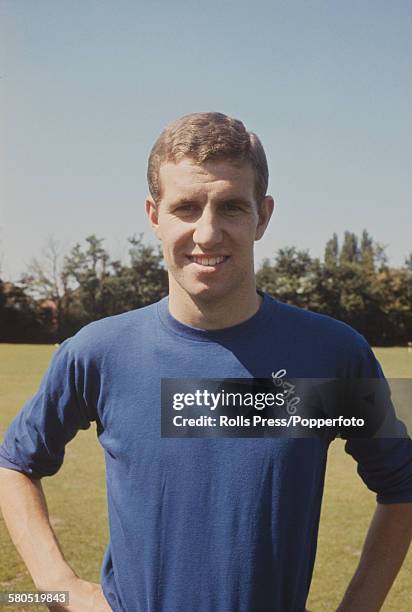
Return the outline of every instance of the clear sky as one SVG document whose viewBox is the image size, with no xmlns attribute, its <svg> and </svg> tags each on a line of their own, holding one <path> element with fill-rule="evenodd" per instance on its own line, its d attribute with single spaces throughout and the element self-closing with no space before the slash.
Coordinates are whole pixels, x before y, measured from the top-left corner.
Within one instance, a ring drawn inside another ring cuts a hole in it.
<svg viewBox="0 0 412 612">
<path fill-rule="evenodd" d="M 391 264 L 400 265 L 412 249 L 411 146 L 411 114 L 412 2 L 395 0 L 277 1 L 212 0 L 207 2 L 115 0 L 0 0 L 1 180 L 0 243 L 3 279 L 16 279 L 32 256 L 37 256 L 50 235 L 68 248 L 92 233 L 104 238 L 113 257 L 126 254 L 126 237 L 141 232 L 154 243 L 142 208 L 146 194 L 146 162 L 151 146 L 166 123 L 189 112 L 216 110 L 239 118 L 260 136 L 267 153 L 270 171 L 270 191 L 278 204 L 266 237 L 256 246 L 257 261 L 274 255 L 277 249 L 288 244 L 310 249 L 310 254 L 321 257 L 325 242 L 336 231 L 341 238 L 345 229 L 360 233 L 364 227 L 387 248 Z"/>
</svg>

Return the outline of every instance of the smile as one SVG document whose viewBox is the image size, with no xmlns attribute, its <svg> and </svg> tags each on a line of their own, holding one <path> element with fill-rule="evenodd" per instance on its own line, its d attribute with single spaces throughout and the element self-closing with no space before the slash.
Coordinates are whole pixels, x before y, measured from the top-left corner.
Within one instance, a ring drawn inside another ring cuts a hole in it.
<svg viewBox="0 0 412 612">
<path fill-rule="evenodd" d="M 209 267 L 215 266 L 221 264 L 227 260 L 230 256 L 207 256 L 201 255 L 203 256 L 188 256 L 189 260 L 199 265 Z"/>
</svg>

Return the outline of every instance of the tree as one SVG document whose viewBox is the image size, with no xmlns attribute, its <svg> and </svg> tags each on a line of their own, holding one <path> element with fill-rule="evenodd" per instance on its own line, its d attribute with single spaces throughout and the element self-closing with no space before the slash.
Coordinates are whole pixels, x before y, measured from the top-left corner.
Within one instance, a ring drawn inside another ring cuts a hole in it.
<svg viewBox="0 0 412 612">
<path fill-rule="evenodd" d="M 59 341 L 75 333 L 84 325 L 94 320 L 145 306 L 165 296 L 168 290 L 168 280 L 160 248 L 145 244 L 141 235 L 129 237 L 128 261 L 112 260 L 103 245 L 104 240 L 91 235 L 81 244 L 76 244 L 64 258 L 57 241 L 50 238 L 40 256 L 32 260 L 27 271 L 18 284 L 0 282 L 0 341 Z M 388 267 L 384 246 L 377 244 L 365 229 L 360 237 L 346 231 L 341 249 L 336 233 L 326 242 L 323 260 L 311 257 L 308 251 L 289 246 L 278 250 L 273 260 L 264 260 L 256 275 L 258 286 L 283 301 L 326 314 L 349 323 L 375 345 L 407 342 L 412 339 L 412 253 L 406 258 L 403 268 Z"/>
<path fill-rule="evenodd" d="M 358 241 L 357 236 L 353 233 L 345 230 L 343 244 L 340 253 L 340 258 L 339 260 L 341 265 L 351 263 L 355 263 L 359 261 L 359 254 Z"/>
<path fill-rule="evenodd" d="M 412 251 L 406 259 L 405 257 L 404 268 L 412 272 Z"/>
<path fill-rule="evenodd" d="M 130 245 L 129 256 L 130 266 L 116 260 L 111 261 L 109 254 L 103 247 L 103 240 L 93 235 L 86 238 L 87 248 L 82 248 L 80 244 L 76 245 L 65 259 L 64 274 L 70 294 L 72 317 L 81 324 L 104 317 L 109 316 L 147 305 L 166 295 L 168 286 L 167 275 L 162 263 L 162 256 L 159 249 L 143 243 L 142 234 L 138 237 L 133 236 L 128 239 Z"/>
<path fill-rule="evenodd" d="M 85 238 L 87 245 L 84 249 L 78 242 L 71 250 L 69 255 L 65 256 L 62 274 L 68 296 L 72 313 L 81 324 L 85 324 L 93 320 L 106 316 L 107 312 L 106 302 L 110 300 L 110 292 L 106 287 L 109 276 L 109 255 L 103 247 L 104 240 L 97 238 L 94 234 Z"/>
<path fill-rule="evenodd" d="M 38 307 L 50 311 L 51 323 L 51 332 L 55 333 L 59 339 L 62 334 L 67 321 L 69 305 L 67 286 L 67 279 L 64 273 L 61 248 L 60 244 L 53 237 L 49 237 L 44 248 L 42 249 L 40 257 L 32 259 L 28 267 L 27 273 L 21 277 L 20 283 L 25 289 L 26 293 L 39 302 Z"/>
<path fill-rule="evenodd" d="M 23 288 L 10 282 L 4 282 L 0 280 L 0 342 L 38 342 L 47 337 L 45 322 L 37 309 L 34 301 L 30 296 L 26 294 Z"/>
<path fill-rule="evenodd" d="M 167 273 L 163 266 L 163 258 L 159 248 L 144 244 L 142 234 L 138 237 L 134 236 L 127 238 L 130 246 L 128 251 L 130 265 L 124 265 L 117 261 L 110 262 L 111 275 L 106 279 L 106 296 L 110 294 L 110 300 L 107 298 L 106 305 L 112 314 L 142 307 L 152 303 L 165 296 L 168 290 L 168 280 Z"/>
<path fill-rule="evenodd" d="M 365 229 L 360 239 L 353 233 L 346 230 L 341 249 L 336 234 L 326 243 L 323 262 L 309 257 L 308 251 L 298 251 L 293 247 L 287 247 L 278 251 L 273 264 L 266 259 L 257 273 L 257 280 L 260 287 L 283 301 L 329 315 L 346 322 L 363 334 L 373 344 L 387 344 L 391 342 L 404 342 L 412 337 L 411 305 L 412 301 L 412 254 L 406 259 L 404 268 L 399 270 L 388 267 L 384 246 L 374 241 Z"/>
<path fill-rule="evenodd" d="M 147 305 L 165 296 L 168 291 L 168 277 L 163 265 L 163 256 L 160 248 L 144 244 L 142 234 L 139 237 L 133 236 L 128 239 L 130 246 L 129 252 L 130 262 L 130 278 L 133 290 L 132 302 L 135 308 Z"/>
<path fill-rule="evenodd" d="M 312 293 L 315 276 L 314 269 L 316 266 L 316 260 L 312 260 L 307 250 L 298 251 L 295 247 L 286 247 L 278 250 L 273 265 L 266 258 L 261 268 L 257 273 L 257 284 L 263 290 L 276 296 L 282 301 L 304 307 L 308 307 L 310 294 Z"/>
<path fill-rule="evenodd" d="M 329 269 L 334 269 L 338 264 L 339 251 L 339 247 L 338 238 L 336 233 L 334 233 L 332 238 L 327 242 L 324 253 L 324 260 L 325 266 Z"/>
</svg>

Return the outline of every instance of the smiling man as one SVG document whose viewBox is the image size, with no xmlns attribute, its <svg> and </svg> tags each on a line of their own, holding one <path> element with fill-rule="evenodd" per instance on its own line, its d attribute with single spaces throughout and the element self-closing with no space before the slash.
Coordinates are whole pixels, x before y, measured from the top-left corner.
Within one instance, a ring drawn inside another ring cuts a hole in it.
<svg viewBox="0 0 412 612">
<path fill-rule="evenodd" d="M 111 609 L 117 612 L 298 612 L 304 611 L 314 564 L 328 445 L 340 432 L 332 428 L 319 437 L 216 435 L 211 416 L 199 420 L 208 426 L 194 434 L 161 435 L 166 385 L 175 385 L 175 398 L 186 397 L 182 421 L 197 397 L 209 397 L 210 388 L 193 389 L 193 381 L 210 380 L 272 381 L 275 372 L 310 379 L 383 378 L 382 371 L 365 339 L 344 323 L 281 303 L 255 288 L 253 244 L 263 236 L 273 210 L 273 198 L 267 194 L 268 168 L 262 143 L 239 121 L 219 113 L 195 113 L 167 125 L 152 149 L 148 168 L 149 196 L 145 204 L 150 223 L 162 244 L 170 282 L 169 296 L 150 306 L 90 324 L 60 346 L 36 396 L 30 400 L 10 426 L 0 449 L 2 508 L 10 533 L 39 589 L 70 591 L 71 603 L 58 609 L 82 612 Z M 358 463 L 358 471 L 368 487 L 377 494 L 377 506 L 358 568 L 338 610 L 349 612 L 379 610 L 407 552 L 412 530 L 412 444 L 402 423 L 389 410 L 385 425 L 388 438 L 348 438 L 345 449 Z M 105 455 L 110 536 L 101 571 L 101 586 L 80 579 L 65 560 L 50 526 L 40 478 L 54 474 L 62 465 L 65 446 L 78 430 L 88 428 L 93 420 Z"/>
<path fill-rule="evenodd" d="M 240 322 L 255 313 L 259 304 L 254 275 L 254 242 L 263 236 L 273 210 L 273 198 L 267 195 L 268 169 L 265 153 L 257 136 L 248 133 L 240 122 L 218 113 L 203 113 L 181 118 L 165 130 L 152 149 L 148 167 L 148 179 L 151 196 L 146 202 L 146 209 L 157 237 L 162 241 L 165 260 L 169 271 L 169 310 L 178 319 L 194 325 L 201 323 L 203 328 L 224 327 Z"/>
<path fill-rule="evenodd" d="M 146 209 L 157 237 L 162 241 L 165 261 L 169 272 L 169 310 L 177 319 L 207 329 L 226 327 L 241 322 L 254 314 L 260 302 L 256 291 L 253 252 L 254 241 L 259 240 L 263 235 L 273 210 L 273 198 L 256 193 L 255 171 L 249 162 L 241 160 L 235 164 L 229 160 L 205 161 L 200 165 L 186 157 L 177 162 L 167 162 L 159 167 L 159 178 L 163 193 L 147 199 Z"/>
</svg>

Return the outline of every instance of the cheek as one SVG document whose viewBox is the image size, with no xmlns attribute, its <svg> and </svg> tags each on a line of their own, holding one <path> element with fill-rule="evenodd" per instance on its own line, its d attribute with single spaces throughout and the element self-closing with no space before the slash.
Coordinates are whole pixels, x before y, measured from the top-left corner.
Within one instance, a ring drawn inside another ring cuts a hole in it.
<svg viewBox="0 0 412 612">
<path fill-rule="evenodd" d="M 166 230 L 165 227 L 162 231 L 163 243 L 164 250 L 170 253 L 176 254 L 187 247 L 192 241 L 191 237 L 194 231 L 188 227 L 184 227 L 171 224 Z"/>
<path fill-rule="evenodd" d="M 243 223 L 245 224 L 240 224 L 231 230 L 230 235 L 234 242 L 240 245 L 251 245 L 254 241 L 256 229 L 253 224 L 247 223 Z"/>
</svg>

